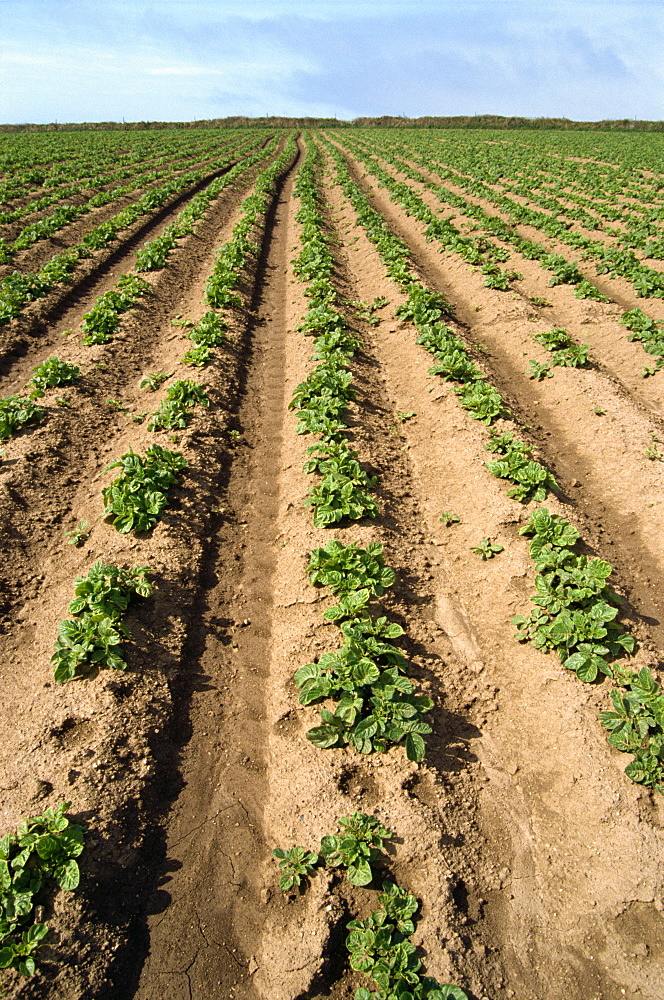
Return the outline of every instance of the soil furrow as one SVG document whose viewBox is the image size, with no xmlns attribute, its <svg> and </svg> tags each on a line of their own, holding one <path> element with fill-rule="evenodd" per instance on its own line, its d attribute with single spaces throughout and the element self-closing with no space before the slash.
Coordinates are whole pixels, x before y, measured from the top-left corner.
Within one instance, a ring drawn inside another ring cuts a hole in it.
<svg viewBox="0 0 664 1000">
<path fill-rule="evenodd" d="M 284 392 L 286 279 L 283 268 L 292 224 L 291 177 L 281 191 L 274 217 L 268 217 L 264 256 L 257 275 L 256 317 L 248 330 L 240 406 L 234 421 L 240 434 L 228 485 L 223 497 L 225 526 L 219 531 L 205 566 L 197 621 L 192 624 L 189 637 L 192 690 L 186 747 L 181 764 L 183 792 L 174 804 L 167 825 L 169 909 L 150 920 L 150 949 L 136 995 L 143 1000 L 162 996 L 204 998 L 255 996 L 251 981 L 260 947 L 262 867 L 265 852 L 263 812 L 269 778 L 265 749 L 266 685 L 272 659 L 273 578 L 275 571 L 275 519 L 280 500 L 279 476 L 285 406 Z"/>
</svg>

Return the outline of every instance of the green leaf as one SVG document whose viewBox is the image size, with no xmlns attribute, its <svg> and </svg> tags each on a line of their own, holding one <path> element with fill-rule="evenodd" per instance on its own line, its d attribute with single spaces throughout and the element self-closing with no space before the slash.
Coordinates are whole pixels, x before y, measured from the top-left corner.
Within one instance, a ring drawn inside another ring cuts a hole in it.
<svg viewBox="0 0 664 1000">
<path fill-rule="evenodd" d="M 64 864 L 57 867 L 52 875 L 58 883 L 62 890 L 71 891 L 78 887 L 80 880 L 80 873 L 78 865 L 75 860 L 71 859 Z"/>
<path fill-rule="evenodd" d="M 420 735 L 416 733 L 409 733 L 406 738 L 405 744 L 408 759 L 412 761 L 419 762 L 425 755 L 426 749 L 424 741 Z"/>
<path fill-rule="evenodd" d="M 372 874 L 371 867 L 368 861 L 364 860 L 360 861 L 348 867 L 348 878 L 351 884 L 359 886 L 368 885 L 372 880 Z"/>
</svg>

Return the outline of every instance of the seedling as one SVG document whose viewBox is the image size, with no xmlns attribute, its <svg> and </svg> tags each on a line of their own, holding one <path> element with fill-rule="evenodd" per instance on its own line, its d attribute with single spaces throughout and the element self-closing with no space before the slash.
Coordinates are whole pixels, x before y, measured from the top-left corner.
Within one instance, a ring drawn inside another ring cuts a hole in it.
<svg viewBox="0 0 664 1000">
<path fill-rule="evenodd" d="M 642 369 L 641 374 L 643 378 L 647 378 L 653 376 L 664 367 L 664 358 L 659 358 L 655 364 L 651 365 L 645 365 Z"/>
<path fill-rule="evenodd" d="M 273 856 L 279 860 L 279 867 L 282 871 L 279 882 L 280 890 L 287 891 L 294 887 L 299 887 L 303 877 L 310 877 L 315 871 L 315 867 L 319 860 L 319 856 L 314 853 L 305 851 L 303 847 L 295 846 L 288 851 L 278 848 L 273 851 Z"/>
<path fill-rule="evenodd" d="M 456 523 L 460 523 L 461 520 L 459 515 L 449 512 L 445 512 L 440 516 L 439 520 L 446 528 Z"/>
<path fill-rule="evenodd" d="M 185 428 L 191 420 L 190 410 L 197 405 L 209 406 L 209 400 L 200 384 L 190 379 L 176 381 L 168 388 L 165 399 L 152 417 L 148 425 L 148 430 L 153 431 L 161 429 L 171 430 Z"/>
<path fill-rule="evenodd" d="M 402 424 L 416 416 L 416 413 L 413 411 L 403 411 L 397 410 L 396 412 L 397 418 Z"/>
<path fill-rule="evenodd" d="M 213 359 L 214 355 L 210 348 L 204 345 L 200 345 L 187 351 L 183 356 L 182 363 L 193 367 L 202 368 Z"/>
<path fill-rule="evenodd" d="M 354 885 L 367 885 L 372 881 L 373 875 L 371 865 L 376 860 L 386 841 L 392 839 L 393 834 L 374 817 L 360 812 L 355 812 L 347 817 L 343 817 L 339 820 L 340 834 L 322 837 L 320 848 L 321 854 L 327 865 L 333 868 L 346 867 L 348 880 Z"/>
<path fill-rule="evenodd" d="M 168 502 L 169 488 L 178 481 L 179 474 L 188 464 L 180 453 L 154 445 L 147 448 L 144 459 L 131 450 L 105 469 L 121 468 L 123 473 L 102 491 L 105 507 L 104 513 L 119 532 L 146 531 L 153 527 Z"/>
<path fill-rule="evenodd" d="M 488 538 L 482 540 L 478 546 L 471 547 L 471 551 L 480 556 L 482 560 L 490 559 L 500 552 L 504 551 L 504 547 L 498 543 L 491 543 L 490 539 Z"/>
<path fill-rule="evenodd" d="M 46 410 L 28 398 L 17 395 L 12 395 L 0 400 L 0 440 L 5 440 L 12 436 L 14 432 L 27 425 L 39 423 L 46 418 Z"/>
<path fill-rule="evenodd" d="M 539 381 L 545 378 L 552 378 L 553 376 L 550 365 L 531 359 L 529 362 L 529 378 L 538 380 Z"/>
<path fill-rule="evenodd" d="M 161 372 L 156 372 L 145 376 L 140 383 L 140 388 L 147 388 L 154 392 L 159 389 L 161 385 L 173 376 L 174 372 L 167 373 Z"/>
<path fill-rule="evenodd" d="M 105 401 L 111 410 L 118 412 L 127 412 L 127 407 L 123 404 L 121 400 L 109 398 Z"/>
<path fill-rule="evenodd" d="M 529 300 L 533 305 L 541 307 L 552 307 L 553 305 L 550 301 L 545 298 L 536 296 L 529 299 Z"/>
<path fill-rule="evenodd" d="M 34 387 L 30 398 L 39 398 L 44 396 L 44 390 L 49 388 L 76 383 L 80 375 L 80 369 L 75 365 L 60 361 L 55 355 L 50 357 L 36 368 L 28 384 Z"/>
<path fill-rule="evenodd" d="M 80 520 L 75 528 L 64 533 L 70 544 L 79 547 L 88 539 L 90 534 L 89 525 L 86 520 Z"/>
<path fill-rule="evenodd" d="M 596 406 L 594 408 L 593 406 L 593 411 L 597 416 L 605 415 L 606 411 L 600 407 Z"/>
</svg>

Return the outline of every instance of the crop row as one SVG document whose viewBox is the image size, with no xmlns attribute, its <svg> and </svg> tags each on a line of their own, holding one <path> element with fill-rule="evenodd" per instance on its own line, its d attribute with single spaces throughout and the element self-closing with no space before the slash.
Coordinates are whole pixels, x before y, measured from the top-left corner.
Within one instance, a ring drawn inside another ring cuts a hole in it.
<svg viewBox="0 0 664 1000">
<path fill-rule="evenodd" d="M 171 176 L 175 169 L 181 169 L 183 165 L 171 163 L 161 170 L 147 170 L 142 166 L 134 171 L 126 171 L 130 179 L 130 183 L 115 186 L 107 190 L 101 190 L 87 201 L 77 205 L 71 204 L 58 205 L 53 213 L 25 226 L 10 242 L 0 238 L 0 264 L 10 263 L 18 252 L 52 236 L 78 219 L 88 214 L 94 209 L 110 204 L 138 190 L 143 190 L 165 176 Z M 242 150 L 242 145 L 233 148 L 233 155 L 238 156 Z M 200 162 L 198 154 L 194 158 Z"/>
<path fill-rule="evenodd" d="M 0 843 L 0 967 L 12 968 L 29 977 L 35 970 L 35 952 L 49 929 L 38 917 L 44 904 L 58 887 L 71 891 L 78 883 L 78 870 L 73 859 L 83 849 L 83 831 L 64 817 L 71 804 L 67 802 L 41 817 L 24 821 L 15 835 L 7 835 Z M 69 606 L 70 618 L 60 623 L 52 659 L 56 681 L 62 683 L 77 678 L 91 677 L 99 668 L 126 669 L 122 646 L 130 636 L 123 616 L 134 597 L 148 597 L 152 590 L 146 565 L 125 569 L 98 561 L 85 576 L 75 580 L 74 597 Z M 120 469 L 120 475 L 103 490 L 104 514 L 119 532 L 144 532 L 154 525 L 168 500 L 168 493 L 188 463 L 181 454 L 153 444 L 142 457 L 131 449 L 108 467 Z M 237 287 L 241 270 L 259 250 L 256 238 L 261 217 L 272 199 L 278 179 L 295 153 L 292 138 L 283 153 L 259 174 L 255 191 L 242 204 L 243 213 L 228 243 L 218 252 L 216 264 L 205 296 L 208 306 L 213 295 L 210 282 L 220 294 L 225 281 L 227 288 Z M 168 403 L 179 402 L 186 408 L 207 401 L 199 385 L 174 382 L 153 417 L 155 431 L 168 426 Z M 146 378 L 147 388 L 156 388 L 164 379 L 155 376 Z M 220 315 L 208 309 L 208 326 L 210 313 L 217 318 L 219 327 L 225 326 Z M 236 262 L 233 269 L 224 268 L 230 256 Z"/>
<path fill-rule="evenodd" d="M 294 677 L 301 705 L 335 702 L 334 711 L 322 707 L 319 725 L 307 731 L 307 738 L 321 750 L 348 745 L 361 754 L 382 753 L 403 742 L 409 760 L 420 761 L 427 752 L 423 737 L 432 729 L 421 717 L 434 706 L 430 698 L 417 692 L 406 674 L 409 665 L 401 650 L 391 642 L 404 634 L 400 625 L 375 612 L 373 605 L 395 581 L 395 572 L 384 562 L 381 544 L 373 543 L 366 548 L 333 540 L 310 553 L 308 572 L 312 585 L 329 588 L 338 601 L 323 616 L 339 626 L 343 639 L 340 647 L 299 668 Z M 305 471 L 321 475 L 321 485 L 311 490 L 306 504 L 314 508 L 314 524 L 321 527 L 378 515 L 377 505 L 368 492 L 376 482 L 365 474 L 347 441 L 344 414 L 353 397 L 350 361 L 361 344 L 336 306 L 341 305 L 334 281 L 336 267 L 316 177 L 322 160 L 316 147 L 310 143 L 294 189 L 299 200 L 300 252 L 293 262 L 294 272 L 305 284 L 309 307 L 298 330 L 316 337 L 314 360 L 320 363 L 297 388 L 290 405 L 298 412 L 297 433 L 318 433 L 319 443 L 309 448 Z M 415 928 L 410 918 L 420 907 L 416 898 L 389 881 L 378 898 L 379 906 L 366 921 L 351 920 L 346 926 L 351 968 L 370 976 L 379 989 L 373 993 L 361 986 L 355 993 L 356 1000 L 385 1000 L 400 995 L 425 1000 L 465 1000 L 466 995 L 458 986 L 442 986 L 426 975 L 409 939 Z M 372 816 L 358 813 L 339 819 L 340 834 L 323 837 L 320 854 L 328 866 L 346 868 L 350 883 L 368 886 L 374 879 L 373 865 L 384 838 L 392 835 Z M 297 846 L 274 851 L 282 869 L 281 886 L 286 892 L 314 873 L 319 856 Z"/>
<path fill-rule="evenodd" d="M 619 249 L 572 231 L 566 224 L 540 211 L 532 209 L 498 193 L 481 179 L 454 176 L 455 184 L 474 196 L 483 198 L 505 213 L 513 225 L 529 225 L 582 253 L 583 259 L 592 260 L 598 274 L 606 274 L 610 277 L 620 276 L 631 282 L 637 296 L 663 298 L 664 294 L 664 276 L 661 272 L 642 263 L 630 249 Z M 424 146 L 420 150 L 414 145 L 408 148 L 408 156 L 435 173 L 437 168 L 437 156 L 430 147 Z"/>
<path fill-rule="evenodd" d="M 130 145 L 130 151 L 120 152 L 107 146 L 99 135 L 94 138 L 85 152 L 77 153 L 77 143 L 64 147 L 66 151 L 63 156 L 57 155 L 56 149 L 63 149 L 64 135 L 56 145 L 52 160 L 29 166 L 19 157 L 13 170 L 3 172 L 6 179 L 0 181 L 0 204 L 6 204 L 11 200 L 25 199 L 38 194 L 49 200 L 40 206 L 38 198 L 34 198 L 33 212 L 53 204 L 52 198 L 66 198 L 88 191 L 100 190 L 108 184 L 132 175 L 136 166 L 143 170 L 147 164 L 154 169 L 161 167 L 173 169 L 173 164 L 201 158 L 220 149 L 220 133 L 216 131 L 199 136 L 152 135 L 148 138 L 132 136 L 121 145 L 124 150 Z M 9 149 L 18 137 L 3 136 L 0 142 L 0 149 Z M 242 141 L 245 134 L 234 131 L 222 136 L 231 142 Z M 13 221 L 0 213 L 0 223 Z M 12 158 L 5 153 L 0 162 Z"/>
<path fill-rule="evenodd" d="M 438 217 L 408 185 L 396 181 L 365 153 L 361 157 L 366 167 L 391 194 L 391 199 L 401 204 L 405 211 L 426 225 L 425 234 L 428 239 L 434 239 L 469 263 L 482 265 L 485 286 L 502 291 L 509 290 L 512 281 L 522 277 L 517 271 L 500 271 L 495 262 L 509 256 L 503 248 L 494 246 L 486 236 L 477 238 L 463 237 L 451 221 Z M 501 219 L 486 212 L 482 207 L 467 201 L 444 187 L 434 185 L 405 162 L 389 154 L 384 154 L 388 160 L 409 177 L 431 189 L 440 201 L 461 209 L 468 217 L 480 222 L 485 231 L 512 245 L 524 258 L 537 260 L 542 267 L 553 274 L 548 285 L 568 284 L 576 286 L 575 297 L 605 301 L 609 301 L 581 272 L 576 264 L 567 260 L 563 255 L 552 252 L 539 242 L 519 236 L 514 227 Z M 643 371 L 644 376 L 650 375 L 664 364 L 664 327 L 638 310 L 629 310 L 623 314 L 622 323 L 631 330 L 630 340 L 641 340 L 645 351 L 659 358 L 654 368 L 646 367 Z"/>
<path fill-rule="evenodd" d="M 536 563 L 538 592 L 533 601 L 538 609 L 529 619 L 517 619 L 521 638 L 532 638 L 538 649 L 565 651 L 562 662 L 585 682 L 594 681 L 599 674 L 615 677 L 617 683 L 611 698 L 621 721 L 602 713 L 602 722 L 618 734 L 610 737 L 613 746 L 636 756 L 626 770 L 632 779 L 662 791 L 664 752 L 664 695 L 645 667 L 637 675 L 625 667 L 609 665 L 619 657 L 634 652 L 635 641 L 623 628 L 613 624 L 620 604 L 605 583 L 613 568 L 601 559 L 584 557 L 573 551 L 579 534 L 562 519 L 553 518 L 554 529 L 531 548 L 543 562 Z M 367 198 L 350 176 L 344 159 L 335 147 L 330 147 L 337 164 L 339 180 L 368 236 L 382 258 L 391 277 L 409 297 L 399 311 L 404 318 L 413 320 L 424 346 L 449 339 L 451 332 L 442 319 L 449 308 L 440 294 L 429 292 L 412 274 L 405 245 L 391 233 L 381 216 L 371 208 Z M 487 448 L 504 456 L 497 462 L 487 463 L 490 471 L 501 478 L 513 478 L 516 484 L 510 495 L 521 502 L 541 501 L 556 484 L 546 469 L 530 459 L 525 446 L 510 433 L 499 435 L 492 433 Z M 502 412 L 498 401 L 481 419 L 488 424 Z M 545 508 L 531 518 L 530 528 L 551 518 Z M 456 340 L 457 363 L 466 369 L 467 362 Z M 431 371 L 440 375 L 436 365 Z"/>
<path fill-rule="evenodd" d="M 124 208 L 120 213 L 89 231 L 78 244 L 53 257 L 35 274 L 26 274 L 16 271 L 0 281 L 0 325 L 20 315 L 27 304 L 45 296 L 59 284 L 67 283 L 80 260 L 91 256 L 92 252 L 104 248 L 117 239 L 120 233 L 129 228 L 141 217 L 153 213 L 175 195 L 203 181 L 210 173 L 223 169 L 234 158 L 226 155 L 213 165 L 209 164 L 206 169 L 187 173 L 145 193 L 135 202 Z"/>
<path fill-rule="evenodd" d="M 135 267 L 137 271 L 155 270 L 164 267 L 171 251 L 178 241 L 194 231 L 194 223 L 202 218 L 214 200 L 251 168 L 272 154 L 274 142 L 242 160 L 221 177 L 215 179 L 201 192 L 194 196 L 162 236 L 145 244 L 138 254 Z M 29 383 L 30 396 L 16 394 L 0 399 L 0 439 L 6 439 L 24 427 L 42 422 L 48 413 L 33 400 L 43 395 L 42 387 L 52 388 L 76 382 L 80 371 L 54 355 L 36 370 Z M 103 293 L 83 318 L 83 344 L 88 345 L 108 343 L 119 328 L 121 316 L 135 305 L 139 298 L 152 293 L 151 285 L 138 275 L 127 273 L 119 278 L 114 288 Z M 191 328 L 190 334 L 195 346 L 185 356 L 186 363 L 200 367 L 212 358 L 212 348 L 222 342 L 225 325 L 213 312 Z M 180 397 L 171 396 L 160 411 L 153 416 L 151 428 L 185 426 L 191 402 L 183 400 L 181 390 Z M 169 390 L 177 396 L 177 388 Z"/>
</svg>

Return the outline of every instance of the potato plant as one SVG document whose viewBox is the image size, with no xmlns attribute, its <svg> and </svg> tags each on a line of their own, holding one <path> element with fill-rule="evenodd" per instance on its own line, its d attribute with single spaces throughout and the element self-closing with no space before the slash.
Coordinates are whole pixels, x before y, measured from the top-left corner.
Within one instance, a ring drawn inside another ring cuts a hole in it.
<svg viewBox="0 0 664 1000">
<path fill-rule="evenodd" d="M 349 744 L 362 753 L 387 752 L 391 746 L 404 743 L 409 760 L 420 761 L 426 752 L 423 736 L 431 732 L 431 727 L 420 717 L 434 706 L 426 695 L 417 694 L 413 683 L 405 676 L 408 666 L 405 656 L 390 640 L 402 636 L 403 629 L 383 616 L 373 617 L 369 609 L 370 599 L 382 595 L 394 581 L 394 572 L 384 564 L 381 545 L 374 543 L 364 550 L 352 542 L 348 547 L 332 540 L 327 547 L 312 551 L 309 567 L 310 579 L 316 586 L 329 586 L 340 601 L 327 611 L 325 617 L 339 625 L 344 641 L 339 649 L 299 668 L 294 679 L 300 691 L 299 702 L 306 705 L 330 699 L 337 703 L 335 710 L 321 709 L 321 724 L 308 731 L 307 738 L 322 750 Z"/>
<path fill-rule="evenodd" d="M 46 809 L 43 815 L 23 820 L 15 833 L 6 835 L 0 839 L 0 969 L 14 968 L 25 977 L 33 976 L 36 968 L 35 952 L 48 932 L 48 926 L 38 916 L 38 908 L 52 896 L 55 888 L 70 892 L 78 887 L 80 878 L 77 858 L 83 851 L 84 829 L 73 823 L 65 816 L 72 802 L 62 802 L 58 807 Z"/>
<path fill-rule="evenodd" d="M 520 533 L 531 537 L 530 550 L 537 573 L 537 595 L 530 600 L 536 607 L 527 617 L 520 615 L 513 619 L 519 641 L 528 641 L 544 652 L 555 650 L 565 667 L 574 671 L 581 680 L 588 683 L 604 676 L 611 678 L 614 686 L 611 692 L 612 710 L 600 712 L 600 720 L 609 731 L 609 741 L 616 749 L 633 754 L 635 759 L 626 767 L 626 774 L 633 780 L 664 792 L 664 695 L 647 666 L 635 673 L 618 661 L 635 651 L 635 640 L 618 621 L 619 600 L 606 583 L 613 569 L 609 563 L 574 551 L 580 535 L 567 520 L 542 508 L 534 513 Z"/>
<path fill-rule="evenodd" d="M 383 882 L 377 898 L 378 906 L 364 919 L 353 918 L 346 924 L 346 942 L 351 968 L 373 980 L 378 990 L 370 990 L 361 985 L 354 993 L 355 1000 L 470 1000 L 460 987 L 441 984 L 424 974 L 422 961 L 417 957 L 416 948 L 410 940 L 416 929 L 415 917 L 420 907 L 419 899 L 393 882 L 388 880 Z M 288 851 L 278 848 L 273 852 L 283 873 L 280 878 L 280 886 L 284 892 L 299 885 L 303 875 L 312 876 L 319 864 L 335 869 L 343 869 L 352 886 L 371 886 L 376 874 L 373 867 L 380 861 L 383 866 L 388 858 L 381 856 L 385 843 L 394 838 L 394 834 L 380 823 L 377 818 L 365 813 L 355 812 L 338 820 L 338 833 L 322 837 L 319 855 L 296 845 Z"/>
<path fill-rule="evenodd" d="M 104 514 L 119 532 L 146 531 L 151 529 L 168 503 L 169 489 L 178 482 L 179 475 L 188 463 L 179 452 L 171 451 L 158 445 L 151 445 L 143 458 L 131 450 L 109 465 L 105 471 L 115 468 L 122 468 L 122 474 L 101 491 L 105 505 Z"/>
<path fill-rule="evenodd" d="M 88 672 L 95 667 L 117 669 L 125 669 L 127 665 L 121 654 L 123 640 L 131 637 L 121 618 L 134 596 L 148 597 L 153 592 L 146 576 L 149 568 L 142 566 L 127 571 L 98 561 L 91 568 L 87 576 L 75 580 L 75 596 L 68 609 L 73 618 L 60 622 L 52 660 L 56 682 L 61 683 Z"/>
</svg>

